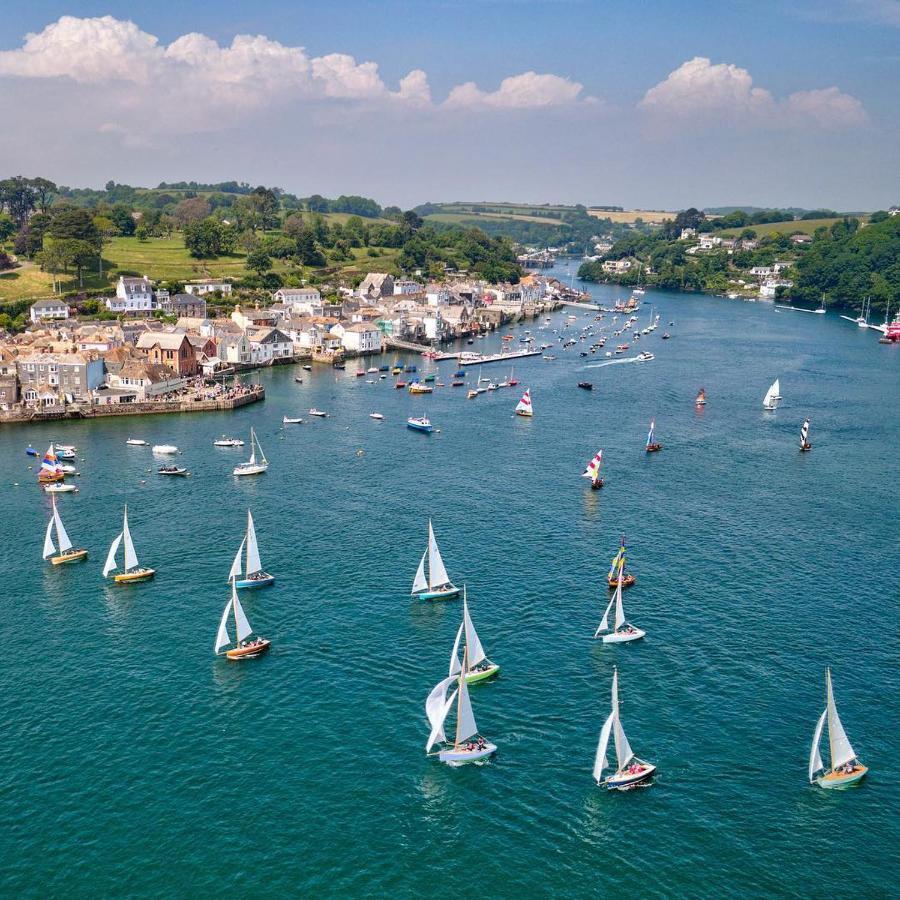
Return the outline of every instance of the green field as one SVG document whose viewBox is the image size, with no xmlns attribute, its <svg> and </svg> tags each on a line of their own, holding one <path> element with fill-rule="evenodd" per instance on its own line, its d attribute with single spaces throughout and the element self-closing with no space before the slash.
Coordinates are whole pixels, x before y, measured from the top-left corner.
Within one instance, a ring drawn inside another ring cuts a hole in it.
<svg viewBox="0 0 900 900">
<path fill-rule="evenodd" d="M 551 227 L 562 225 L 562 220 L 557 218 L 543 217 L 518 214 L 481 213 L 477 215 L 470 213 L 437 213 L 425 216 L 425 221 L 431 221 L 468 227 L 476 227 L 486 219 L 500 221 L 521 221 Z"/>
<path fill-rule="evenodd" d="M 763 237 L 770 233 L 789 234 L 800 233 L 813 234 L 817 228 L 824 226 L 828 227 L 842 219 L 838 218 L 823 218 L 821 219 L 795 220 L 746 226 L 756 232 L 759 237 Z M 737 237 L 745 228 L 734 228 L 732 229 L 724 229 L 716 233 L 724 237 Z"/>
</svg>

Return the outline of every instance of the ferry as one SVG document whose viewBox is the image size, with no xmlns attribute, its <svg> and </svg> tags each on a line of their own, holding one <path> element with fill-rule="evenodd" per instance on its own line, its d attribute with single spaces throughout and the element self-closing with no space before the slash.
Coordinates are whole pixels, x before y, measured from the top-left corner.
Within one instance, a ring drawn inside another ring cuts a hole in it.
<svg viewBox="0 0 900 900">
<path fill-rule="evenodd" d="M 898 313 L 897 317 L 891 322 L 886 325 L 884 335 L 886 341 L 891 343 L 900 342 L 900 313 Z"/>
</svg>

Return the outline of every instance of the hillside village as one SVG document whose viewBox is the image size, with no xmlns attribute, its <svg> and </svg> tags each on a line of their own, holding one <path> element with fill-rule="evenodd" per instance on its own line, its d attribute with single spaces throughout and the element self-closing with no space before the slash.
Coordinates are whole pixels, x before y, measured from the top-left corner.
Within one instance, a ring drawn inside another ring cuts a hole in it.
<svg viewBox="0 0 900 900">
<path fill-rule="evenodd" d="M 216 399 L 228 396 L 224 376 L 259 368 L 304 360 L 339 367 L 349 358 L 377 354 L 388 348 L 421 349 L 498 328 L 508 322 L 536 316 L 555 305 L 567 289 L 556 281 L 531 273 L 516 283 L 495 284 L 462 276 L 438 282 L 418 281 L 370 271 L 356 289 L 340 288 L 338 302 L 326 302 L 317 286 L 281 287 L 271 293 L 268 303 L 234 304 L 232 283 L 220 280 L 186 283 L 183 292 L 173 295 L 147 277 L 120 277 L 114 295 L 105 298 L 104 306 L 119 318 L 105 321 L 82 317 L 64 298 L 37 301 L 29 309 L 30 324 L 24 332 L 0 334 L 0 411 L 17 416 L 87 407 L 161 402 L 177 398 Z"/>
</svg>

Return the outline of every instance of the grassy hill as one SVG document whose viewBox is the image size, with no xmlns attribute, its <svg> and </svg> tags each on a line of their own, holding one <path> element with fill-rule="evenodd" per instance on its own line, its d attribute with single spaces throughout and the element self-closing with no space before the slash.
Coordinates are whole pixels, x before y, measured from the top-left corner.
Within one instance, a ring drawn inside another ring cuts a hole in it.
<svg viewBox="0 0 900 900">
<path fill-rule="evenodd" d="M 793 220 L 781 222 L 769 223 L 748 226 L 760 236 L 772 233 L 785 233 L 789 234 L 800 233 L 813 234 L 818 227 L 829 227 L 836 222 L 841 220 L 840 216 L 835 218 L 829 218 L 802 220 Z M 724 229 L 716 233 L 724 237 L 736 237 L 745 229 L 735 228 L 733 229 Z"/>
</svg>

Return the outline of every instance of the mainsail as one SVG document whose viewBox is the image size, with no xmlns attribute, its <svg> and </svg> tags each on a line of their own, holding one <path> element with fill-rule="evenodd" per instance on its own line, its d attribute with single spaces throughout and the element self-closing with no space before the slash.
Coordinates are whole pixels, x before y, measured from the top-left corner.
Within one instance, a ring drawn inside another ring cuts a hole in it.
<svg viewBox="0 0 900 900">
<path fill-rule="evenodd" d="M 460 745 L 478 732 L 464 675 L 462 673 L 458 676 L 459 684 L 457 695 L 457 721 L 455 747 Z M 463 666 L 466 666 L 465 653 Z"/>
<path fill-rule="evenodd" d="M 780 388 L 779 381 L 777 378 L 774 383 L 768 389 L 764 398 L 763 403 L 764 408 L 773 409 L 777 406 L 777 402 L 780 397 Z"/>
<path fill-rule="evenodd" d="M 531 398 L 530 389 L 526 389 L 521 399 L 516 407 L 516 412 L 526 415 L 532 415 L 533 411 Z"/>
<path fill-rule="evenodd" d="M 808 418 L 803 423 L 800 434 L 800 445 L 801 449 L 805 448 L 808 442 L 809 425 L 810 425 Z"/>
<path fill-rule="evenodd" d="M 124 567 L 126 571 L 136 568 L 139 564 L 129 530 L 127 516 L 127 507 L 126 505 L 123 520 L 123 528 L 122 537 L 124 542 L 125 554 Z"/>
<path fill-rule="evenodd" d="M 248 509 L 248 521 L 246 539 L 246 576 L 248 577 L 262 570 L 262 568 L 252 515 Z"/>
<path fill-rule="evenodd" d="M 653 443 L 654 429 L 655 422 L 652 419 L 651 421 L 647 437 L 646 446 L 649 447 Z"/>
<path fill-rule="evenodd" d="M 442 559 L 435 537 L 431 521 L 429 521 L 428 569 L 429 567 L 428 579 L 430 588 L 440 587 L 449 583 L 450 580 Z"/>
<path fill-rule="evenodd" d="M 587 465 L 587 467 L 584 473 L 582 473 L 582 477 L 590 478 L 595 481 L 599 475 L 602 458 L 602 449 L 597 452 L 597 453 Z"/>
<path fill-rule="evenodd" d="M 614 722 L 613 730 L 617 761 L 617 770 L 620 771 L 626 767 L 634 755 L 621 724 L 619 710 L 617 669 L 614 669 L 612 692 L 612 710 Z"/>
<path fill-rule="evenodd" d="M 838 714 L 834 700 L 830 669 L 826 670 L 827 695 L 827 704 L 826 708 L 830 747 L 831 765 L 832 771 L 856 759 L 856 755 L 847 737 Z"/>
</svg>

